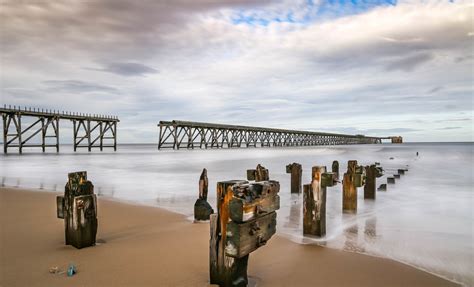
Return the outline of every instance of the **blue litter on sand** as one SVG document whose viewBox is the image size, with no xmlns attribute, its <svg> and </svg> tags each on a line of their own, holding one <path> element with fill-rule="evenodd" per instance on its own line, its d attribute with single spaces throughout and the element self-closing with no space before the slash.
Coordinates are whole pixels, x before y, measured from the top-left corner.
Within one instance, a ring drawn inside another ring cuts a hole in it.
<svg viewBox="0 0 474 287">
<path fill-rule="evenodd" d="M 67 275 L 68 277 L 72 277 L 73 275 L 77 273 L 77 270 L 74 264 L 70 263 L 72 264 L 69 264 L 69 266 L 67 270 Z"/>
</svg>

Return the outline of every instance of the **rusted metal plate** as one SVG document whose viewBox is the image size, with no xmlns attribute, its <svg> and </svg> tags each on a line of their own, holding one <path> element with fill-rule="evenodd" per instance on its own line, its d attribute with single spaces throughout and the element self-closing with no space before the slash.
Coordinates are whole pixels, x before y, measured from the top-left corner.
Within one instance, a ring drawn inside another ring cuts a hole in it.
<svg viewBox="0 0 474 287">
<path fill-rule="evenodd" d="M 227 225 L 225 253 L 228 256 L 236 258 L 241 258 L 249 254 L 265 244 L 276 232 L 276 212 L 272 212 L 247 222 L 242 223 L 230 222 Z"/>
<path fill-rule="evenodd" d="M 58 196 L 56 197 L 57 209 L 57 218 L 64 219 L 64 196 Z"/>
</svg>

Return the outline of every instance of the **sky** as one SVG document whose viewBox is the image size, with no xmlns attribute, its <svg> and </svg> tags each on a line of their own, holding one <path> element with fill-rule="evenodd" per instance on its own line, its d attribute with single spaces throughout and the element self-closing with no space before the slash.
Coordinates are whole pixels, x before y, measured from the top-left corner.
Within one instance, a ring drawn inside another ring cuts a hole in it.
<svg viewBox="0 0 474 287">
<path fill-rule="evenodd" d="M 182 120 L 379 136 L 402 135 L 405 141 L 473 141 L 473 97 L 474 93 L 473 36 L 474 3 L 470 1 L 344 1 L 272 1 L 232 0 L 210 1 L 184 0 L 169 1 L 79 0 L 55 1 L 29 0 L 0 0 L 0 104 L 23 106 L 96 114 L 115 115 L 121 119 L 118 127 L 119 143 L 153 143 L 158 141 L 158 121 L 163 120 Z M 71 123 L 61 123 L 61 132 L 72 133 Z M 73 137 L 62 135 L 67 142 Z"/>
</svg>

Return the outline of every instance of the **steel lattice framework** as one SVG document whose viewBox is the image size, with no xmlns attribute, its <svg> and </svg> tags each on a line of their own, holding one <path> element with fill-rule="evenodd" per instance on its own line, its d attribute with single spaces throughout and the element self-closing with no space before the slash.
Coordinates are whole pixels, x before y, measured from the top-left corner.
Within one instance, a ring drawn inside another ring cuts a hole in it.
<svg viewBox="0 0 474 287">
<path fill-rule="evenodd" d="M 28 147 L 40 147 L 44 153 L 47 147 L 55 147 L 57 152 L 59 152 L 59 124 L 60 120 L 69 120 L 73 122 L 73 126 L 74 152 L 79 148 L 87 148 L 89 152 L 93 148 L 100 148 L 101 152 L 106 147 L 117 148 L 117 123 L 119 119 L 113 116 L 98 115 L 68 112 L 36 108 L 4 107 L 0 109 L 3 120 L 3 137 L 4 153 L 8 153 L 8 148 L 18 147 L 19 153 L 23 153 L 23 148 Z M 22 119 L 26 117 L 33 118 L 33 122 L 26 125 L 22 124 Z M 31 143 L 36 137 L 40 137 L 42 143 Z M 50 141 L 49 138 L 53 138 L 53 142 Z"/>
<path fill-rule="evenodd" d="M 160 130 L 159 137 L 158 149 L 169 148 L 177 149 L 184 148 L 192 149 L 197 148 L 229 148 L 252 147 L 267 147 L 300 146 L 335 145 L 360 144 L 372 144 L 381 143 L 384 138 L 376 137 L 369 137 L 362 135 L 351 135 L 330 133 L 303 131 L 279 129 L 257 127 L 204 123 L 172 120 L 174 121 L 160 121 L 159 126 Z"/>
</svg>

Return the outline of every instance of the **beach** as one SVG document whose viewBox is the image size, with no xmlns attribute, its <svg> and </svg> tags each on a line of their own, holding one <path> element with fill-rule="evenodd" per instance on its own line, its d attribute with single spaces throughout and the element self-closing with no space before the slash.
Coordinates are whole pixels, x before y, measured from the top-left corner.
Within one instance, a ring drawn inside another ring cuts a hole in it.
<svg viewBox="0 0 474 287">
<path fill-rule="evenodd" d="M 0 286 L 209 286 L 209 227 L 208 223 L 192 223 L 185 216 L 159 208 L 124 203 L 99 196 L 98 210 L 99 226 L 96 246 L 79 250 L 71 246 L 64 245 L 64 221 L 56 218 L 56 197 L 60 192 L 39 192 L 17 188 L 1 187 L 0 194 L 1 242 L 0 247 Z M 458 286 L 453 283 L 428 273 L 389 259 L 380 258 L 311 245 L 297 244 L 276 234 L 264 247 L 251 254 L 249 262 L 248 273 L 252 285 L 260 286 Z M 55 265 L 64 271 L 70 263 L 75 263 L 78 273 L 70 278 L 63 274 L 50 274 L 49 269 Z"/>
</svg>

